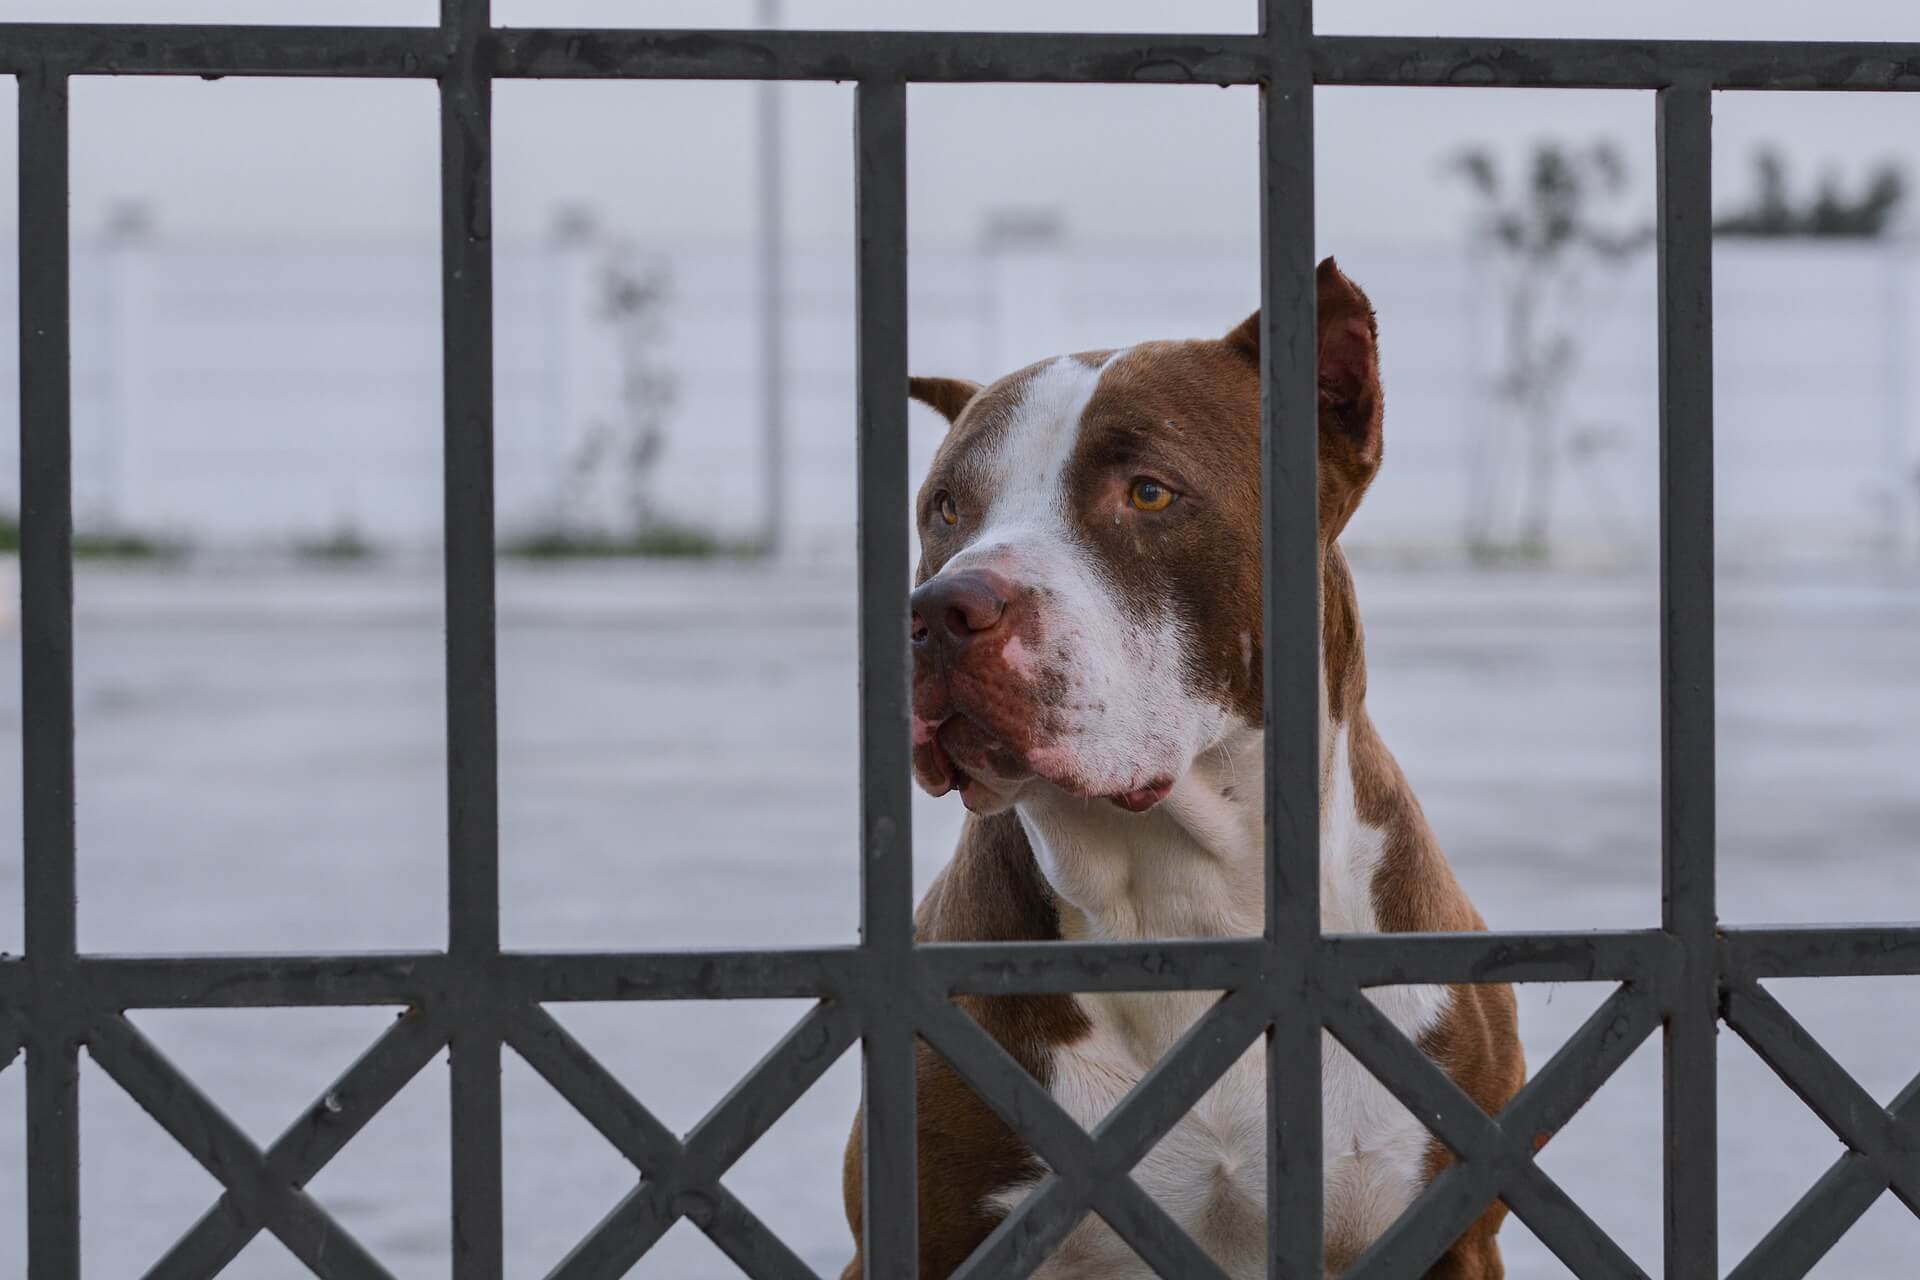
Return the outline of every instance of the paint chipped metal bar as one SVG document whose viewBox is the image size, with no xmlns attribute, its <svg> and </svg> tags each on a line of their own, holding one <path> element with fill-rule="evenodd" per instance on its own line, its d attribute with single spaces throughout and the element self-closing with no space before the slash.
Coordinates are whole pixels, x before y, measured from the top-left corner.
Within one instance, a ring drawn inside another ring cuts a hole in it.
<svg viewBox="0 0 1920 1280">
<path fill-rule="evenodd" d="M 457 1018 L 448 1051 L 451 1146 L 451 1239 L 455 1273 L 464 1280 L 499 1280 L 504 1270 L 500 998 L 496 983 L 499 947 L 499 854 L 494 543 L 492 164 L 491 86 L 481 48 L 491 21 L 489 0 L 442 0 L 442 31 L 450 53 L 440 84 L 446 654 L 448 797 L 448 949 Z"/>
<path fill-rule="evenodd" d="M 329 954 L 84 955 L 70 967 L 68 997 L 77 1014 L 131 1008 L 316 1007 L 370 1005 L 441 1006 L 456 994 L 460 970 L 445 952 Z M 860 947 L 636 952 L 503 952 L 494 975 L 495 990 L 507 1001 L 572 1002 L 818 998 L 864 1003 L 869 974 Z M 933 991 L 995 995 L 1104 991 L 1227 990 L 1266 981 L 1265 946 L 1259 939 L 1125 943 L 935 943 L 915 949 L 922 980 Z M 1416 983 L 1654 981 L 1675 945 L 1661 930 L 1611 932 L 1327 935 L 1321 961 L 1363 987 Z M 1920 931 L 1904 928 L 1726 930 L 1727 969 L 1759 977 L 1920 973 Z M 0 958 L 0 1008 L 23 1023 L 31 1019 L 34 984 L 26 960 Z"/>
<path fill-rule="evenodd" d="M 1716 1040 L 1720 995 L 1715 887 L 1716 842 L 1711 141 L 1712 92 L 1703 82 L 1661 89 L 1656 101 L 1660 513 L 1662 924 L 1679 945 L 1678 963 L 1669 977 L 1664 1045 L 1665 1265 L 1669 1276 L 1712 1276 L 1718 1271 L 1717 1086 Z"/>
<path fill-rule="evenodd" d="M 863 1254 L 871 1275 L 908 1275 L 919 1266 L 914 1004 L 921 993 L 914 972 L 909 697 L 910 546 L 907 399 L 907 85 L 896 79 L 867 79 L 857 86 L 855 102 L 857 353 L 857 479 L 859 568 L 860 848 L 862 942 L 868 974 L 863 1012 Z"/>
<path fill-rule="evenodd" d="M 333 954 L 82 955 L 70 967 L 66 997 L 77 1015 L 116 1009 L 442 1005 L 456 992 L 458 968 L 443 951 Z M 863 1004 L 870 978 L 858 946 L 795 949 L 635 952 L 503 952 L 495 976 L 496 988 L 507 1001 L 562 1002 L 824 998 Z M 1679 944 L 1662 930 L 1596 932 L 1325 935 L 1320 964 L 1362 987 L 1455 983 L 1639 982 L 1657 989 Z M 1108 991 L 1224 990 L 1266 981 L 1264 944 L 1250 940 L 1137 943 L 934 943 L 915 948 L 922 979 L 932 991 L 994 995 Z M 1920 976 L 1920 927 L 1906 926 L 1726 928 L 1719 939 L 1725 979 L 1843 976 Z M 22 1026 L 34 1020 L 31 964 L 14 956 L 0 961 L 0 1008 Z"/>
<path fill-rule="evenodd" d="M 1539 934 L 1510 932 L 1361 934 L 1327 935 L 1322 942 L 1322 966 L 1361 987 L 1408 985 L 1426 983 L 1548 983 L 1604 981 L 1658 983 L 1676 951 L 1671 936 L 1656 930 L 1576 931 Z"/>
<path fill-rule="evenodd" d="M 1320 957 L 1320 797 L 1321 663 L 1314 203 L 1313 25 L 1311 0 L 1262 0 L 1259 12 L 1267 73 L 1260 91 L 1259 140 L 1261 279 L 1262 668 L 1265 746 L 1265 991 L 1271 1009 L 1266 1049 L 1267 1163 L 1267 1276 L 1302 1279 L 1321 1275 L 1323 1226 L 1321 1081 L 1323 1036 L 1315 970 Z"/>
<path fill-rule="evenodd" d="M 893 32 L 663 28 L 521 28 L 491 31 L 484 41 L 490 73 L 496 77 L 851 81 L 869 77 L 931 83 L 1131 83 L 1252 85 L 1264 82 L 1268 46 L 1263 36 L 1214 33 Z M 1313 78 L 1323 85 L 1655 90 L 1686 81 L 1724 90 L 1920 92 L 1920 42 L 1762 41 L 1412 37 L 1321 34 L 1311 39 Z M 439 78 L 449 58 L 449 46 L 438 28 L 402 27 L 0 23 L 0 74 L 24 74 L 46 65 L 77 75 L 197 75 Z"/>
<path fill-rule="evenodd" d="M 1258 83 L 1264 73 L 1266 45 L 1258 36 L 1238 35 L 760 30 L 685 30 L 574 29 L 501 31 L 494 36 L 495 73 L 502 76 L 858 80 L 940 83 L 1141 83 L 1219 85 Z"/>
<path fill-rule="evenodd" d="M 1373 86 L 1489 87 L 1656 90 L 1683 83 L 1721 90 L 1920 91 L 1920 43 L 1578 39 L 1510 39 L 1333 35 L 1315 40 L 1315 80 L 1328 85 Z"/>
<path fill-rule="evenodd" d="M 1745 978 L 1870 976 L 1920 976 L 1920 924 L 1839 927 L 1805 926 L 1726 928 L 1721 931 L 1722 970 L 1728 983 Z"/>
<path fill-rule="evenodd" d="M 883 74 L 916 82 L 1135 83 L 1238 85 L 1264 83 L 1270 46 L 1265 36 L 1225 34 L 1070 34 L 975 32 L 878 32 L 582 29 L 501 31 L 496 38 L 496 74 L 503 76 L 854 80 L 863 74 Z M 1313 77 L 1319 84 L 1418 87 L 1506 87 L 1653 90 L 1690 78 L 1719 89 L 1830 91 L 1920 91 L 1920 43 L 1645 40 L 1622 39 L 1519 39 L 1325 35 L 1309 36 Z"/>
<path fill-rule="evenodd" d="M 448 62 L 448 46 L 439 28 L 264 25 L 53 23 L 0 23 L 0 74 L 30 75 L 46 69 L 71 75 L 307 76 L 343 78 L 439 78 Z"/>
<path fill-rule="evenodd" d="M 449 953 L 463 958 L 496 955 L 499 944 L 498 819 L 493 480 L 493 279 L 491 209 L 491 87 L 471 44 L 486 22 L 487 0 L 446 0 L 451 22 L 458 22 L 460 49 L 441 86 L 440 120 L 442 184 L 445 566 L 449 821 Z"/>
<path fill-rule="evenodd" d="M 21 624 L 24 961 L 22 999 L 13 1011 L 27 1046 L 27 1261 L 31 1280 L 65 1280 L 80 1273 L 78 1032 L 71 996 L 76 943 L 72 522 L 69 198 L 69 86 L 64 76 L 42 70 L 18 81 L 21 539 L 20 556 Z"/>
</svg>

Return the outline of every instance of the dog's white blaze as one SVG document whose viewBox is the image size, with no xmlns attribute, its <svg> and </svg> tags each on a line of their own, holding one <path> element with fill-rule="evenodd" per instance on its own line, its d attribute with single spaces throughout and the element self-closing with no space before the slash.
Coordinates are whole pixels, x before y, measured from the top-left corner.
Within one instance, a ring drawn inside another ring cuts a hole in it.
<svg viewBox="0 0 1920 1280">
<path fill-rule="evenodd" d="M 1047 653 L 1020 652 L 1021 661 L 1057 670 L 1067 681 L 1059 734 L 1029 761 L 1041 773 L 1072 778 L 1090 795 L 1116 794 L 1177 773 L 1227 728 L 1223 709 L 1187 691 L 1186 628 L 1178 616 L 1155 614 L 1149 602 L 1121 602 L 1093 554 L 1073 532 L 1067 469 L 1079 436 L 1082 417 L 1106 370 L 1125 357 L 1124 351 L 1095 366 L 1073 357 L 1056 358 L 1029 377 L 985 465 L 982 491 L 993 494 L 976 537 L 942 567 L 941 574 L 990 567 L 1041 593 L 1036 604 Z M 1057 651 L 1072 655 L 1063 665 L 1051 661 Z"/>
<path fill-rule="evenodd" d="M 1260 931 L 1263 877 L 1260 732 L 1245 727 L 1202 755 L 1163 805 L 1143 817 L 1040 797 L 1024 797 L 1018 811 L 1044 873 L 1094 938 L 1246 935 Z M 1264 1276 L 1266 1134 L 1264 1048 L 1258 1040 L 1135 1170 L 1134 1176 L 1235 1278 Z M 1352 1250 L 1390 1225 L 1421 1185 L 1429 1133 L 1330 1036 L 1322 1042 L 1327 1240 Z M 1069 1114 L 1091 1129 L 1214 1001 L 1206 993 L 1120 994 L 1079 996 L 1094 1027 L 1087 1037 L 1053 1056 L 1052 1092 Z M 1322 813 L 1322 929 L 1372 932 L 1379 927 L 1370 885 L 1383 853 L 1384 833 L 1363 823 L 1357 814 L 1346 730 L 1333 735 Z M 1090 1216 L 1035 1275 L 1052 1280 L 1145 1280 L 1153 1274 L 1101 1220 Z M 1448 1001 L 1444 987 L 1410 987 L 1371 991 L 1371 998 L 1405 1034 L 1416 1038 L 1434 1025 Z M 997 1207 L 1010 1210 L 1031 1188 L 1017 1187 L 993 1197 Z"/>
</svg>

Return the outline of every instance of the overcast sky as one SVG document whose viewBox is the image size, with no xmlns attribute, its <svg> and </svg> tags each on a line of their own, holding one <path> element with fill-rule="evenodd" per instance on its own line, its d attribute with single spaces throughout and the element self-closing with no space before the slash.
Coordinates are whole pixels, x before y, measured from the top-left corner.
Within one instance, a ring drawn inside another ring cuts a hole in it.
<svg viewBox="0 0 1920 1280">
<path fill-rule="evenodd" d="M 74 90 L 75 230 L 88 235 L 120 200 L 148 205 L 162 234 L 190 237 L 411 237 L 432 235 L 436 207 L 434 94 L 428 83 L 87 79 Z M 970 240 L 991 210 L 1008 206 L 1056 209 L 1076 236 L 1096 240 L 1206 240 L 1253 243 L 1255 92 L 1204 87 L 924 86 L 911 94 L 911 212 L 916 240 Z M 753 85 L 698 83 L 633 84 L 505 82 L 497 90 L 496 228 L 503 238 L 541 235 L 560 206 L 586 204 L 636 236 L 743 237 L 751 227 Z M 1318 93 L 1321 246 L 1457 240 L 1468 216 L 1467 194 L 1445 174 L 1445 158 L 1472 143 L 1517 157 L 1535 140 L 1615 138 L 1631 157 L 1638 201 L 1651 203 L 1652 96 L 1634 93 L 1352 89 Z M 1892 0 L 1318 0 L 1321 31 L 1478 34 L 1871 39 L 1920 39 L 1920 2 Z M 1872 162 L 1895 157 L 1920 175 L 1920 95 L 1721 95 L 1716 117 L 1721 197 L 1746 193 L 1752 149 L 1766 139 L 1782 143 L 1806 186 L 1827 169 L 1854 183 Z M 1140 30 L 1251 30 L 1252 0 L 785 0 L 788 25 Z M 830 85 L 785 85 L 791 234 L 802 240 L 844 239 L 851 214 L 850 88 Z M 0 0 L 0 20 L 430 22 L 435 0 Z M 751 0 L 494 0 L 501 24 L 751 25 Z M 0 97 L 0 182 L 12 181 L 12 96 Z M 0 225 L 12 224 L 12 199 L 0 200 Z"/>
</svg>

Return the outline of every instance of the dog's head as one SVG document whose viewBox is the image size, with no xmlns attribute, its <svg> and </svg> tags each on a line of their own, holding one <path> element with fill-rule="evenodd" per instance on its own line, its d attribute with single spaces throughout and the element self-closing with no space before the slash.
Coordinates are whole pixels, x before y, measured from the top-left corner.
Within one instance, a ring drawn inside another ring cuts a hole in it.
<svg viewBox="0 0 1920 1280">
<path fill-rule="evenodd" d="M 952 424 L 918 497 L 922 555 L 912 605 L 914 767 L 920 783 L 936 796 L 956 788 L 975 812 L 1004 810 L 1028 786 L 1045 785 L 1142 812 L 1163 799 L 1198 755 L 1262 713 L 1258 313 L 1223 339 L 1148 343 L 1121 351 L 1066 356 L 1036 364 L 985 387 L 953 379 L 912 379 L 911 395 L 940 411 Z M 1349 518 L 1381 462 L 1381 400 L 1374 317 L 1366 296 L 1328 259 L 1318 270 L 1320 537 L 1323 554 Z"/>
</svg>

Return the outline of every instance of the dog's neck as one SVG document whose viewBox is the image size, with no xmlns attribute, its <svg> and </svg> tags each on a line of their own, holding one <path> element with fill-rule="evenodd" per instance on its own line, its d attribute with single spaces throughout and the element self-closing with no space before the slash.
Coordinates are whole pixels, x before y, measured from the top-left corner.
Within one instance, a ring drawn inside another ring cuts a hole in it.
<svg viewBox="0 0 1920 1280">
<path fill-rule="evenodd" d="M 1064 936 L 1094 940 L 1258 935 L 1264 924 L 1264 734 L 1258 726 L 1241 723 L 1198 758 L 1164 801 L 1145 814 L 1128 813 L 1105 801 L 1077 799 L 1052 788 L 1035 788 L 1015 805 L 1043 874 L 1057 896 Z M 1364 646 L 1350 577 L 1337 549 L 1329 553 L 1323 581 L 1323 688 L 1321 723 L 1321 923 L 1327 931 L 1370 931 L 1377 928 L 1371 881 L 1385 845 L 1385 832 L 1359 820 L 1350 749 L 1356 731 L 1377 746 L 1364 709 L 1365 675 Z"/>
</svg>

